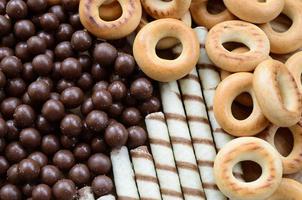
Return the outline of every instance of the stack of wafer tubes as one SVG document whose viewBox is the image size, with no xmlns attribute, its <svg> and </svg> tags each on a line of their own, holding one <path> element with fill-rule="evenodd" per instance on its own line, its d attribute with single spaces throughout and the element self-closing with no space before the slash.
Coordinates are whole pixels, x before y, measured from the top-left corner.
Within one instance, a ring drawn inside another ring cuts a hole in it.
<svg viewBox="0 0 302 200">
<path fill-rule="evenodd" d="M 127 147 L 124 146 L 119 149 L 115 149 L 111 151 L 110 155 L 112 164 L 114 179 L 115 186 L 118 199 L 122 200 L 123 199 L 139 200 L 139 197 L 135 181 L 134 173 L 132 167 Z"/>
<path fill-rule="evenodd" d="M 167 127 L 164 116 L 163 112 L 156 112 L 158 113 L 153 113 L 146 116 L 145 121 L 148 134 L 149 141 L 155 165 L 155 167 L 160 187 L 161 194 L 163 200 L 182 200 L 183 198 L 178 175 L 171 145 Z"/>
<path fill-rule="evenodd" d="M 105 195 L 103 196 L 98 198 L 97 200 L 115 200 L 116 199 L 114 195 L 108 194 L 109 195 Z"/>
<path fill-rule="evenodd" d="M 191 138 L 181 98 L 180 92 L 178 88 L 177 82 L 173 81 L 175 82 L 163 83 L 160 84 L 160 90 L 162 102 L 164 113 L 166 118 L 170 137 L 178 171 L 183 194 L 185 199 L 204 199 L 204 193 L 194 152 Z"/>
<path fill-rule="evenodd" d="M 140 199 L 156 200 L 160 200 L 161 196 L 157 178 L 154 165 L 152 156 L 149 152 L 147 147 L 145 146 L 140 146 L 135 149 L 131 150 L 130 153 L 132 161 L 135 174 L 135 177 L 140 197 Z"/>
</svg>

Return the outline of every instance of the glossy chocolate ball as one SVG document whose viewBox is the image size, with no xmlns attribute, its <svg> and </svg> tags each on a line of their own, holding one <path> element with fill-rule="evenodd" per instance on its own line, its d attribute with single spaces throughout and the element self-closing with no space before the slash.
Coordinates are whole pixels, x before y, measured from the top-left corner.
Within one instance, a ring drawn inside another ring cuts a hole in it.
<svg viewBox="0 0 302 200">
<path fill-rule="evenodd" d="M 74 49 L 78 51 L 85 51 L 89 49 L 91 47 L 92 43 L 92 39 L 90 35 L 87 31 L 81 30 L 74 32 L 71 39 L 71 44 Z"/>
<path fill-rule="evenodd" d="M 161 105 L 160 100 L 156 97 L 152 97 L 146 100 L 141 104 L 140 103 L 139 109 L 143 115 L 146 115 L 151 113 L 158 112 L 160 109 Z"/>
<path fill-rule="evenodd" d="M 58 93 L 60 93 L 64 91 L 66 89 L 74 86 L 76 84 L 72 81 L 63 79 L 61 79 L 57 82 L 56 89 Z"/>
<path fill-rule="evenodd" d="M 2 118 L 0 118 L 0 138 L 5 137 L 8 132 L 8 128 L 6 123 L 4 119 Z"/>
<path fill-rule="evenodd" d="M 32 200 L 51 200 L 52 198 L 52 191 L 50 187 L 48 185 L 44 184 L 40 184 L 38 185 L 33 188 L 31 196 Z"/>
<path fill-rule="evenodd" d="M 49 99 L 51 100 L 46 101 L 43 106 L 41 111 L 43 116 L 48 120 L 52 122 L 61 120 L 64 116 L 65 114 L 65 110 L 64 106 L 61 101 L 53 99 Z"/>
<path fill-rule="evenodd" d="M 69 18 L 69 23 L 76 29 L 83 29 L 83 26 L 80 20 L 79 13 L 77 12 L 75 13 L 70 15 Z"/>
<path fill-rule="evenodd" d="M 38 36 L 34 36 L 30 37 L 27 41 L 27 48 L 30 53 L 34 55 L 40 54 L 44 53 L 47 47 L 46 41 L 42 38 Z"/>
<path fill-rule="evenodd" d="M 66 88 L 61 94 L 61 98 L 60 99 L 64 105 L 68 108 L 75 108 L 81 105 L 84 99 L 84 94 L 82 90 L 78 87 L 68 87 L 70 88 Z"/>
<path fill-rule="evenodd" d="M 43 12 L 47 7 L 47 0 L 27 0 L 27 5 L 30 10 L 34 12 L 39 13 Z"/>
<path fill-rule="evenodd" d="M 26 17 L 28 13 L 28 9 L 27 5 L 24 1 L 20 0 L 11 0 L 7 3 L 6 8 L 6 12 L 8 16 L 14 19 L 22 19 Z"/>
<path fill-rule="evenodd" d="M 74 182 L 68 179 L 61 179 L 54 184 L 52 189 L 54 197 L 58 200 L 71 200 L 76 199 L 77 195 L 77 190 L 75 185 Z"/>
<path fill-rule="evenodd" d="M 130 125 L 137 125 L 141 122 L 142 118 L 140 111 L 136 108 L 134 107 L 130 107 L 125 109 L 124 110 L 122 114 L 122 119 L 125 124 Z"/>
<path fill-rule="evenodd" d="M 84 143 L 81 143 L 76 145 L 73 151 L 73 153 L 76 159 L 82 161 L 88 159 L 91 154 L 91 148 L 88 144 Z"/>
<path fill-rule="evenodd" d="M 112 123 L 106 128 L 104 137 L 106 142 L 109 146 L 113 148 L 117 148 L 121 147 L 126 144 L 128 137 L 128 132 L 122 123 Z"/>
<path fill-rule="evenodd" d="M 6 82 L 6 77 L 2 71 L 0 71 L 0 88 L 3 88 L 5 86 Z"/>
<path fill-rule="evenodd" d="M 36 81 L 31 83 L 28 87 L 27 92 L 31 100 L 38 102 L 43 102 L 47 100 L 49 98 L 50 94 L 50 88 L 48 84 L 44 81 L 38 80 Z"/>
<path fill-rule="evenodd" d="M 152 83 L 147 79 L 145 78 L 138 78 L 131 84 L 130 89 L 131 95 L 132 95 L 137 99 L 142 100 L 147 99 L 151 97 L 152 97 L 153 89 Z"/>
<path fill-rule="evenodd" d="M 92 77 L 90 73 L 84 72 L 84 74 L 83 72 L 77 81 L 77 86 L 81 88 L 83 91 L 87 91 L 91 89 L 90 88 L 93 86 L 93 82 L 94 82 Z"/>
<path fill-rule="evenodd" d="M 51 155 L 57 152 L 60 148 L 60 143 L 58 137 L 54 135 L 50 134 L 51 135 L 46 135 L 42 138 L 41 147 L 42 150 L 45 154 L 50 155 Z"/>
<path fill-rule="evenodd" d="M 118 102 L 119 103 L 113 103 L 107 111 L 108 111 L 108 115 L 111 117 L 117 118 L 118 117 L 122 114 L 124 107 L 124 105 L 123 104 Z"/>
<path fill-rule="evenodd" d="M 51 13 L 46 13 L 44 14 L 39 18 L 41 27 L 45 30 L 47 31 L 51 31 L 57 29 L 59 25 L 59 23 L 60 23 L 58 18 L 55 14 Z"/>
<path fill-rule="evenodd" d="M 19 97 L 23 95 L 25 91 L 27 86 L 23 79 L 19 78 L 15 78 L 8 80 L 8 81 L 5 88 L 6 93 L 8 96 Z"/>
<path fill-rule="evenodd" d="M 0 15 L 0 29 L 1 31 L 0 36 L 3 36 L 11 32 L 12 26 L 11 20 L 8 18 L 2 15 Z"/>
<path fill-rule="evenodd" d="M 5 47 L 0 47 L 0 62 L 1 62 L 3 58 L 10 56 L 13 56 L 14 54 L 13 50 L 11 48 Z"/>
<path fill-rule="evenodd" d="M 26 183 L 22 186 L 21 190 L 22 188 L 22 192 L 24 196 L 29 197 L 31 196 L 32 192 L 33 189 L 35 185 L 32 183 Z"/>
<path fill-rule="evenodd" d="M 59 169 L 64 170 L 68 170 L 74 166 L 75 164 L 75 159 L 71 151 L 67 150 L 59 150 L 53 157 L 53 161 L 54 165 L 56 165 Z"/>
<path fill-rule="evenodd" d="M 63 174 L 62 173 L 56 166 L 52 165 L 47 165 L 43 167 L 42 166 L 41 173 L 41 181 L 46 184 L 50 186 L 51 186 L 56 183 L 56 182 L 62 178 L 63 178 Z"/>
<path fill-rule="evenodd" d="M 81 106 L 81 113 L 84 115 L 86 115 L 90 113 L 94 108 L 94 106 L 91 98 L 86 98 L 88 99 L 84 100 L 83 104 Z"/>
<path fill-rule="evenodd" d="M 22 198 L 22 194 L 20 190 L 19 190 L 17 186 L 10 184 L 6 184 L 2 186 L 0 190 L 0 194 L 1 200 L 21 200 Z"/>
<path fill-rule="evenodd" d="M 62 60 L 66 58 L 71 57 L 74 55 L 74 51 L 73 50 L 70 42 L 69 41 L 65 41 L 63 42 L 62 42 L 56 45 L 54 52 L 57 59 Z"/>
<path fill-rule="evenodd" d="M 5 0 L 0 0 L 0 15 L 5 15 L 6 13 L 6 5 L 7 1 Z"/>
<path fill-rule="evenodd" d="M 93 56 L 96 62 L 100 64 L 105 66 L 109 66 L 109 65 L 113 64 L 118 54 L 116 48 L 110 44 L 105 42 L 102 43 L 98 44 L 97 44 L 94 49 L 93 52 Z"/>
<path fill-rule="evenodd" d="M 96 137 L 92 139 L 91 142 L 91 148 L 94 153 L 101 153 L 106 152 L 106 151 L 108 148 L 105 142 L 102 138 L 98 137 Z"/>
<path fill-rule="evenodd" d="M 105 109 L 109 108 L 112 104 L 112 98 L 111 93 L 106 90 L 101 90 L 103 89 L 95 91 L 94 91 L 91 98 L 92 98 L 92 101 L 95 107 L 95 108 L 100 109 Z"/>
<path fill-rule="evenodd" d="M 27 148 L 33 149 L 39 147 L 41 143 L 41 136 L 39 132 L 34 128 L 25 128 L 27 129 L 23 129 L 20 133 L 20 141 L 23 146 Z"/>
<path fill-rule="evenodd" d="M 119 81 L 115 81 L 111 83 L 108 87 L 108 91 L 111 93 L 113 100 L 118 101 L 122 99 L 126 96 L 127 92 L 127 90 L 126 86 L 123 82 Z"/>
<path fill-rule="evenodd" d="M 0 42 L 1 46 L 13 48 L 16 43 L 16 39 L 14 34 L 13 33 L 9 33 L 8 35 L 3 36 L 0 38 Z"/>
<path fill-rule="evenodd" d="M 32 63 L 28 62 L 26 63 L 24 63 L 23 68 L 22 76 L 23 80 L 25 80 L 27 82 L 32 82 L 37 78 L 37 74 L 34 72 L 33 68 Z"/>
<path fill-rule="evenodd" d="M 8 56 L 3 58 L 0 63 L 0 68 L 7 78 L 14 78 L 19 76 L 23 69 L 23 67 L 22 63 L 20 59 L 14 56 Z"/>
<path fill-rule="evenodd" d="M 27 157 L 37 162 L 40 166 L 40 167 L 44 167 L 46 164 L 47 166 L 48 160 L 47 156 L 44 153 L 37 151 L 32 153 Z"/>
<path fill-rule="evenodd" d="M 8 130 L 8 134 L 7 132 L 6 139 L 9 141 L 13 141 L 18 139 L 19 137 L 20 130 L 17 126 L 15 121 L 13 120 L 7 120 L 6 123 Z"/>
<path fill-rule="evenodd" d="M 63 7 L 61 7 L 63 6 L 59 4 L 57 5 L 52 5 L 54 6 L 50 7 L 49 12 L 50 12 L 56 15 L 59 20 L 61 23 L 65 21 L 66 21 L 67 14 Z"/>
<path fill-rule="evenodd" d="M 68 176 L 75 184 L 80 186 L 83 185 L 88 184 L 90 179 L 90 173 L 88 167 L 84 164 L 75 164 L 70 170 L 68 174 Z"/>
<path fill-rule="evenodd" d="M 17 184 L 21 181 L 20 177 L 18 173 L 18 164 L 14 164 L 12 165 L 11 165 L 7 171 L 6 176 L 7 176 L 7 180 L 8 182 L 13 184 Z"/>
<path fill-rule="evenodd" d="M 94 63 L 91 68 L 91 74 L 95 81 L 100 81 L 105 79 L 106 77 L 107 79 L 108 73 L 108 72 L 106 68 L 104 66 L 97 63 Z"/>
<path fill-rule="evenodd" d="M 92 185 L 92 189 L 95 195 L 98 197 L 111 193 L 113 189 L 113 183 L 111 179 L 108 176 L 102 175 L 95 177 L 92 182 L 91 187 Z"/>
<path fill-rule="evenodd" d="M 4 138 L 0 138 L 0 153 L 3 153 L 4 149 L 5 151 L 6 144 L 6 140 Z"/>
<path fill-rule="evenodd" d="M 13 115 L 15 121 L 18 127 L 28 127 L 34 124 L 36 117 L 35 111 L 34 110 L 31 106 L 24 104 L 17 106 L 16 108 Z"/>
<path fill-rule="evenodd" d="M 126 77 L 132 74 L 135 68 L 135 61 L 132 55 L 127 54 L 123 53 L 119 53 L 118 56 L 115 61 L 114 66 L 115 73 L 122 77 Z"/>
<path fill-rule="evenodd" d="M 69 137 L 65 135 L 63 135 L 60 137 L 60 141 L 63 148 L 68 149 L 73 149 L 78 142 L 78 138 L 76 137 Z"/>
<path fill-rule="evenodd" d="M 55 40 L 53 35 L 54 34 L 43 31 L 40 31 L 37 35 L 39 37 L 43 39 L 44 39 L 44 40 L 46 44 L 47 48 L 53 48 L 54 44 L 55 44 Z"/>
<path fill-rule="evenodd" d="M 129 134 L 128 137 L 127 146 L 130 148 L 135 148 L 145 144 L 147 139 L 147 134 L 145 130 L 142 127 L 138 126 L 132 126 L 127 129 Z"/>
<path fill-rule="evenodd" d="M 2 175 L 6 174 L 6 173 L 10 166 L 8 161 L 7 160 L 4 156 L 0 156 L 0 175 Z"/>
<path fill-rule="evenodd" d="M 26 181 L 30 181 L 34 180 L 39 176 L 40 172 L 40 165 L 35 161 L 31 159 L 23 159 L 18 165 L 18 173 L 20 176 L 22 180 Z"/>
<path fill-rule="evenodd" d="M 41 115 L 40 114 L 37 118 L 36 123 L 36 128 L 43 134 L 49 134 L 54 132 L 56 127 L 55 128 L 54 124 L 51 124 L 46 118 Z"/>
<path fill-rule="evenodd" d="M 60 124 L 60 127 L 61 133 L 69 137 L 74 137 L 79 135 L 80 133 L 81 135 L 83 125 L 80 117 L 74 114 L 67 114 L 62 120 Z"/>
<path fill-rule="evenodd" d="M 82 69 L 80 63 L 77 59 L 73 58 L 67 58 L 61 63 L 60 72 L 61 76 L 65 78 L 66 79 L 76 79 L 80 77 L 81 75 Z"/>
<path fill-rule="evenodd" d="M 25 150 L 22 145 L 18 142 L 14 142 L 10 143 L 6 146 L 5 153 L 6 158 L 12 163 L 16 163 L 20 161 L 26 157 L 27 155 L 26 151 Z"/>
<path fill-rule="evenodd" d="M 33 23 L 29 20 L 18 20 L 14 25 L 14 33 L 16 37 L 21 39 L 22 40 L 26 40 L 30 37 L 34 35 L 35 35 L 35 27 Z"/>
<path fill-rule="evenodd" d="M 26 42 L 20 42 L 16 44 L 15 49 L 15 55 L 20 59 L 23 61 L 29 61 L 31 58 L 31 53 L 28 48 L 28 46 Z"/>
<path fill-rule="evenodd" d="M 60 24 L 56 32 L 56 38 L 58 42 L 65 41 L 69 41 L 71 39 L 72 35 L 74 32 L 74 31 L 73 27 L 69 24 L 63 23 L 64 24 Z"/>
<path fill-rule="evenodd" d="M 34 58 L 32 62 L 33 68 L 36 73 L 42 76 L 45 76 L 49 74 L 52 70 L 54 64 L 53 63 L 52 59 L 48 56 L 44 54 L 40 54 L 35 57 Z"/>
<path fill-rule="evenodd" d="M 90 170 L 90 171 L 96 174 L 107 174 L 111 169 L 111 162 L 109 158 L 109 157 L 102 153 L 96 153 L 89 157 L 87 164 L 88 162 L 88 166 Z"/>
<path fill-rule="evenodd" d="M 95 132 L 99 132 L 104 131 L 108 124 L 108 117 L 106 113 L 102 111 L 94 110 L 87 115 L 85 121 L 87 125 L 87 127 L 91 130 Z"/>
<path fill-rule="evenodd" d="M 12 118 L 15 110 L 17 106 L 19 106 L 21 103 L 20 99 L 14 97 L 10 97 L 5 99 L 1 102 L 0 106 L 0 110 L 2 115 L 6 118 Z"/>
<path fill-rule="evenodd" d="M 77 11 L 78 9 L 79 4 L 79 0 L 62 0 L 61 2 L 64 9 L 68 11 Z"/>
<path fill-rule="evenodd" d="M 96 83 L 93 87 L 92 92 L 96 92 L 96 91 L 100 90 L 104 89 L 102 90 L 107 90 L 107 89 L 109 85 L 110 84 L 106 81 L 100 81 Z"/>
</svg>

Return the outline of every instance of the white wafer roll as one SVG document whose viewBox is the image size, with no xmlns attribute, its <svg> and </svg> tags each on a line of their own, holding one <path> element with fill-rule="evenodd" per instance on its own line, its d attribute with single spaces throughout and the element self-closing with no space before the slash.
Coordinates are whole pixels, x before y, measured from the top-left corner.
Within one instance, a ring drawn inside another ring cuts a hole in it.
<svg viewBox="0 0 302 200">
<path fill-rule="evenodd" d="M 146 116 L 145 121 L 146 126 L 148 134 L 149 141 L 153 157 L 156 171 L 159 182 L 161 194 L 163 200 L 182 200 L 183 198 L 178 175 L 173 154 L 171 145 L 165 120 L 164 115 L 161 111 L 156 113 L 152 113 Z"/>
<path fill-rule="evenodd" d="M 226 198 L 219 190 L 215 183 L 213 167 L 216 154 L 215 144 L 214 144 L 209 123 L 205 105 L 204 102 L 201 88 L 198 75 L 195 67 L 187 76 L 179 80 L 182 96 L 182 98 L 186 112 L 190 131 L 196 156 L 200 174 L 202 179 L 202 183 L 205 193 L 207 199 L 222 200 Z"/>
<path fill-rule="evenodd" d="M 161 198 L 160 191 L 154 165 L 152 156 L 148 151 L 147 147 L 146 146 L 142 146 L 137 148 L 130 151 L 130 153 L 134 169 L 136 181 L 140 197 L 141 200 L 160 200 Z"/>
<path fill-rule="evenodd" d="M 200 176 L 193 148 L 184 110 L 182 103 L 178 86 L 176 81 L 166 83 L 160 83 L 160 90 L 163 108 L 167 122 L 170 137 L 178 171 L 181 185 L 185 200 L 192 199 L 204 199 L 204 193 Z"/>
<path fill-rule="evenodd" d="M 97 200 L 115 200 L 116 199 L 114 195 L 109 194 L 98 198 Z"/>
<path fill-rule="evenodd" d="M 124 146 L 119 149 L 116 149 L 112 150 L 110 155 L 111 157 L 112 166 L 113 170 L 114 180 L 117 195 L 119 200 L 139 200 L 139 197 L 135 181 L 134 174 L 128 152 L 127 147 Z"/>
<path fill-rule="evenodd" d="M 78 190 L 79 198 L 79 200 L 95 200 L 91 187 L 87 186 L 85 187 L 84 187 Z"/>
</svg>

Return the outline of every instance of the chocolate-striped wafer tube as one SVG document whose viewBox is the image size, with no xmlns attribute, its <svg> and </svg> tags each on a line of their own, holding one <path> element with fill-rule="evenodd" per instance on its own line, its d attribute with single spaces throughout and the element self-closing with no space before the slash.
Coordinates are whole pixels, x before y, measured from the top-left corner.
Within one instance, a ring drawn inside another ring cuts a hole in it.
<svg viewBox="0 0 302 200">
<path fill-rule="evenodd" d="M 167 127 L 164 116 L 164 115 L 161 111 L 156 113 L 152 113 L 146 116 L 145 121 L 146 126 L 148 134 L 149 141 L 155 165 L 155 167 L 160 187 L 161 194 L 163 200 L 182 200 L 183 198 L 178 175 L 170 141 Z"/>
<path fill-rule="evenodd" d="M 84 187 L 78 190 L 79 198 L 79 200 L 95 200 L 91 187 L 87 186 L 85 187 Z"/>
<path fill-rule="evenodd" d="M 103 196 L 98 198 L 97 200 L 115 200 L 116 199 L 114 195 L 108 194 L 109 195 L 105 195 Z"/>
<path fill-rule="evenodd" d="M 156 174 L 152 156 L 149 152 L 146 146 L 142 146 L 137 148 L 130 151 L 130 153 L 133 165 L 135 176 L 136 181 L 140 197 L 141 200 L 160 200 L 161 198 L 160 191 Z"/>
<path fill-rule="evenodd" d="M 205 193 L 207 199 L 222 200 L 226 198 L 219 190 L 215 183 L 213 167 L 214 162 L 216 155 L 216 151 L 212 136 L 206 109 L 204 102 L 200 83 L 198 75 L 195 67 L 188 75 L 183 78 L 179 80 L 182 96 L 183 101 L 186 113 L 194 149 L 200 174 L 202 179 L 202 183 Z"/>
<path fill-rule="evenodd" d="M 203 91 L 204 96 L 205 104 L 207 108 L 209 119 L 211 126 L 214 140 L 216 147 L 218 151 L 227 143 L 233 139 L 233 137 L 225 132 L 218 123 L 214 115 L 213 109 L 213 105 L 215 93 L 217 87 L 221 80 L 219 72 L 211 61 L 208 57 L 204 46 L 207 33 L 207 29 L 203 27 L 197 27 L 193 29 L 196 33 L 200 43 L 200 55 L 197 68 L 201 83 Z M 239 178 L 242 177 L 242 170 L 240 165 L 235 165 L 234 172 L 235 176 Z"/>
<path fill-rule="evenodd" d="M 116 149 L 112 150 L 110 155 L 111 159 L 114 178 L 114 181 L 116 189 L 117 196 L 119 200 L 139 200 L 139 197 L 135 181 L 134 174 L 129 156 L 128 149 L 124 146 L 119 149 Z"/>
<path fill-rule="evenodd" d="M 160 83 L 160 90 L 163 108 L 164 112 L 167 122 L 169 134 L 171 141 L 177 168 L 178 170 L 181 185 L 185 200 L 186 199 L 204 199 L 204 193 L 200 176 L 192 144 L 190 133 L 188 127 L 186 118 L 178 86 L 176 81 L 166 83 Z"/>
</svg>

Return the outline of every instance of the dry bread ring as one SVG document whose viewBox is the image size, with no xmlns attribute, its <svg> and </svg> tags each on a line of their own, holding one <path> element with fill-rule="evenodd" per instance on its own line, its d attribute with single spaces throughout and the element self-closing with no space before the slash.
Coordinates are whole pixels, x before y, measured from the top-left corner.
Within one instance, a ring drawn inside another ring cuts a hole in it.
<svg viewBox="0 0 302 200">
<path fill-rule="evenodd" d="M 189 9 L 191 2 L 191 0 L 173 0 L 169 1 L 155 0 L 141 0 L 142 6 L 143 6 L 145 11 L 151 16 L 156 19 L 167 18 L 171 18 L 180 19 Z"/>
<path fill-rule="evenodd" d="M 302 184 L 299 182 L 292 179 L 287 178 L 283 178 L 280 185 L 279 185 L 278 189 L 274 192 L 272 196 L 271 196 L 266 200 L 300 200 L 302 196 Z"/>
<path fill-rule="evenodd" d="M 216 14 L 212 14 L 207 10 L 207 6 L 208 0 L 195 0 L 191 2 L 190 11 L 193 19 L 197 24 L 201 26 L 205 26 L 206 28 L 210 29 L 215 25 L 221 22 L 235 19 L 235 16 L 230 12 L 226 9 L 225 10 L 221 12 Z"/>
<path fill-rule="evenodd" d="M 298 52 L 293 55 L 287 60 L 285 64 L 288 69 L 294 78 L 297 84 L 297 87 L 302 95 L 301 73 L 302 75 L 302 51 L 301 51 L 299 52 Z"/>
<path fill-rule="evenodd" d="M 121 16 L 122 12 L 122 10 L 120 4 L 119 5 L 118 1 L 113 1 L 106 4 L 105 4 L 99 7 L 99 14 L 100 18 L 106 21 L 112 21 L 117 19 Z"/>
<path fill-rule="evenodd" d="M 138 33 L 134 41 L 133 48 L 133 54 L 138 65 L 142 69 L 145 74 L 155 80 L 163 82 L 167 82 L 178 79 L 183 77 L 191 71 L 195 66 L 198 60 L 199 56 L 199 44 L 198 39 L 194 31 L 189 27 L 182 22 L 176 19 L 167 18 L 153 21 L 142 28 Z M 182 52 L 176 59 L 172 60 L 163 59 L 157 56 L 155 49 L 158 41 L 167 37 L 174 37 L 178 39 L 182 44 Z"/>
<path fill-rule="evenodd" d="M 260 27 L 266 34 L 270 41 L 271 48 L 271 52 L 280 54 L 284 54 L 292 52 L 296 50 L 301 47 L 302 47 L 302 36 L 301 32 L 302 26 L 302 1 L 292 0 L 285 0 L 285 4 L 282 13 L 286 15 L 292 20 L 292 24 L 291 26 L 287 31 L 283 32 L 277 32 L 271 28 L 273 27 L 268 23 L 260 25 Z"/>
<path fill-rule="evenodd" d="M 225 195 L 231 199 L 242 200 L 263 200 L 270 196 L 278 187 L 282 178 L 282 162 L 276 150 L 267 142 L 261 139 L 253 137 L 241 137 L 233 140 L 226 144 L 217 154 L 214 164 L 214 173 L 217 186 Z M 243 182 L 235 178 L 232 171 L 234 166 L 238 163 L 246 160 L 250 160 L 259 164 L 262 169 L 262 174 L 257 180 L 250 182 Z"/>
<path fill-rule="evenodd" d="M 265 34 L 261 29 L 254 25 L 247 22 L 236 20 L 231 21 L 226 21 L 218 24 L 213 27 L 209 32 L 207 37 L 205 46 L 208 54 L 210 58 L 218 67 L 227 71 L 233 72 L 246 71 L 252 71 L 259 63 L 268 58 L 270 49 L 269 41 Z M 223 47 L 223 43 L 227 42 L 237 42 L 245 44 L 250 50 L 244 53 L 234 52 L 229 51 Z"/>
<path fill-rule="evenodd" d="M 105 39 L 118 39 L 124 37 L 128 35 L 135 30 L 139 23 L 141 18 L 142 12 L 141 4 L 139 0 L 117 0 L 120 5 L 122 9 L 122 15 L 117 19 L 113 21 L 105 21 L 100 18 L 99 13 L 99 7 L 103 4 L 105 0 L 80 0 L 79 10 L 80 20 L 85 28 L 94 35 L 100 38 Z"/>
<path fill-rule="evenodd" d="M 214 99 L 214 105 L 213 107 L 215 116 L 218 122 L 225 131 L 232 135 L 237 136 L 249 136 L 254 135 L 265 129 L 268 124 L 268 122 L 262 113 L 257 101 L 252 87 L 253 79 L 253 73 L 241 72 L 240 73 L 236 73 L 229 76 L 220 83 L 217 88 Z M 243 120 L 239 120 L 234 117 L 232 113 L 232 104 L 234 100 L 237 96 L 243 92 L 247 92 L 251 95 L 253 102 L 253 110 L 249 117 Z"/>
<path fill-rule="evenodd" d="M 297 85 L 294 79 L 284 64 L 276 60 L 268 59 L 259 64 L 255 71 L 254 70 L 253 88 L 259 104 L 263 113 L 267 118 L 270 121 L 278 126 L 283 127 L 287 127 L 292 126 L 299 122 L 300 117 L 302 108 L 301 95 L 297 87 Z"/>
<path fill-rule="evenodd" d="M 302 169 L 302 127 L 298 124 L 295 125 L 288 128 L 292 133 L 294 141 L 293 144 L 293 148 L 289 155 L 285 156 L 280 155 L 283 165 L 283 173 L 286 174 L 290 174 L 295 173 Z M 275 135 L 279 127 L 275 125 L 272 124 L 258 136 L 264 139 L 268 142 L 273 146 L 275 146 Z"/>
<path fill-rule="evenodd" d="M 228 9 L 231 12 L 239 18 L 243 20 L 248 21 L 254 23 L 266 23 L 272 20 L 278 16 L 281 12 L 284 6 L 284 0 L 268 0 L 264 1 L 254 0 L 245 1 L 231 0 L 223 0 L 225 5 Z"/>
</svg>

